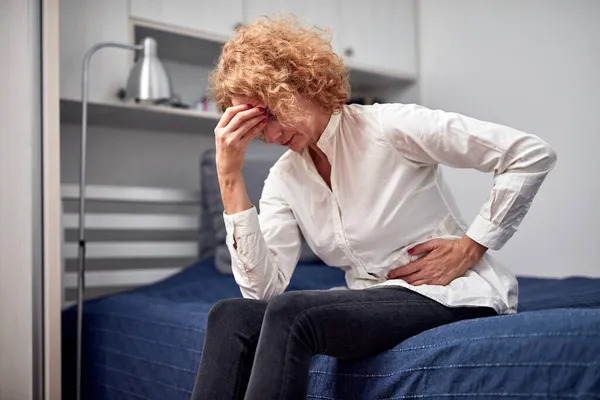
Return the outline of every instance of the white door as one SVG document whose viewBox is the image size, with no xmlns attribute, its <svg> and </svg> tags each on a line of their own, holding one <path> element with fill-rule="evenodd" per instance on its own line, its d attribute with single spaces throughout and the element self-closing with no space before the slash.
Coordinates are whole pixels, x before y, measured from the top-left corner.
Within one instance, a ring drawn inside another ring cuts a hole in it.
<svg viewBox="0 0 600 400">
<path fill-rule="evenodd" d="M 225 0 L 219 1 L 197 0 L 131 0 L 130 15 L 134 17 L 194 30 L 228 37 L 242 21 L 242 0 Z"/>
<path fill-rule="evenodd" d="M 415 4 L 414 0 L 373 0 L 369 1 L 343 1 L 341 5 L 341 38 L 344 57 L 352 64 L 389 70 L 401 73 L 416 73 L 416 59 Z"/>
<path fill-rule="evenodd" d="M 323 29 L 330 29 L 332 34 L 332 44 L 333 48 L 337 53 L 341 50 L 339 33 L 341 26 L 341 22 L 340 13 L 342 0 L 285 0 L 281 1 L 273 0 L 246 0 L 246 14 L 244 19 L 246 23 L 250 22 L 262 16 L 267 15 L 271 16 L 280 15 L 295 15 L 305 26 L 317 26 Z"/>
<path fill-rule="evenodd" d="M 60 343 L 61 337 L 60 294 L 55 291 L 60 284 L 60 223 L 59 170 L 60 158 L 58 64 L 58 14 L 59 4 L 57 0 L 44 0 L 37 2 L 17 0 L 0 0 L 0 48 L 2 55 L 0 68 L 0 226 L 0 399 L 61 399 L 61 362 Z"/>
</svg>

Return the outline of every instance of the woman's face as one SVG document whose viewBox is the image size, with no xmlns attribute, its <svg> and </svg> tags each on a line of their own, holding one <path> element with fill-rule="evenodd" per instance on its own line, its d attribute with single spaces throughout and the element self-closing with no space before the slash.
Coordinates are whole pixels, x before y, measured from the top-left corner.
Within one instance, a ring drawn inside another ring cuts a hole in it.
<svg viewBox="0 0 600 400">
<path fill-rule="evenodd" d="M 299 126 L 292 128 L 283 128 L 277 119 L 276 115 L 271 114 L 265 104 L 255 99 L 248 98 L 241 96 L 236 96 L 232 98 L 232 105 L 235 106 L 243 104 L 250 104 L 256 107 L 265 107 L 268 113 L 267 118 L 267 122 L 263 130 L 262 137 L 267 143 L 280 145 L 286 147 L 296 152 L 299 152 L 306 148 L 309 144 L 315 142 L 309 126 Z"/>
</svg>

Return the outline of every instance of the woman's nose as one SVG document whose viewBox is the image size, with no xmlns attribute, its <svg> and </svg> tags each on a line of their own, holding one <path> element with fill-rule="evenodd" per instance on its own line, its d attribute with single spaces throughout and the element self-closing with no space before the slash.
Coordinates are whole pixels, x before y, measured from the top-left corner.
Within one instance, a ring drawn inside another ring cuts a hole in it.
<svg viewBox="0 0 600 400">
<path fill-rule="evenodd" d="M 267 124 L 263 130 L 263 136 L 265 140 L 266 141 L 271 144 L 274 144 L 278 142 L 282 135 L 282 133 L 281 129 L 278 129 L 274 126 L 272 126 L 272 123 L 267 123 Z"/>
</svg>

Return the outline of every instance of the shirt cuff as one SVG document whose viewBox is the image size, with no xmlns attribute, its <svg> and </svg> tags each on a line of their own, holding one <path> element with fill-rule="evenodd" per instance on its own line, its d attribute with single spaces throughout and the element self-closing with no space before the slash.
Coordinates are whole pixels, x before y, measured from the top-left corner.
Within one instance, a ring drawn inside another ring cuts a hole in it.
<svg viewBox="0 0 600 400">
<path fill-rule="evenodd" d="M 227 234 L 237 238 L 250 235 L 256 233 L 260 230 L 260 226 L 258 218 L 258 214 L 254 206 L 251 208 L 241 212 L 229 215 L 224 212 L 223 215 Z"/>
<path fill-rule="evenodd" d="M 485 219 L 478 214 L 474 221 L 469 228 L 466 235 L 475 241 L 493 250 L 500 250 L 508 240 L 512 236 L 513 232 L 507 232 L 490 221 Z"/>
</svg>

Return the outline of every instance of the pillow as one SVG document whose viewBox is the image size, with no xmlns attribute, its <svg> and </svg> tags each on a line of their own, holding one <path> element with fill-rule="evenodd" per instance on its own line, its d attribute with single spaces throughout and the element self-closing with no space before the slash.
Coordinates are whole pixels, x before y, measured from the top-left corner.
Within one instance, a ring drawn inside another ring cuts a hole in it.
<svg viewBox="0 0 600 400">
<path fill-rule="evenodd" d="M 215 149 L 209 149 L 202 154 L 200 166 L 201 170 L 200 176 L 201 180 L 201 206 L 199 254 L 201 258 L 211 255 L 215 257 L 215 268 L 222 273 L 231 273 L 231 257 L 225 243 L 226 231 L 223 216 L 224 209 L 222 203 L 215 162 Z M 251 202 L 260 213 L 259 202 L 265 180 L 271 167 L 283 153 L 259 145 L 249 146 L 246 156 L 243 173 L 246 187 Z M 309 247 L 303 237 L 300 258 L 300 262 L 315 262 L 320 260 Z"/>
<path fill-rule="evenodd" d="M 200 168 L 200 210 L 199 251 L 199 257 L 203 258 L 210 255 L 214 255 L 215 249 L 224 242 L 226 235 L 226 231 L 223 219 L 223 208 L 215 165 L 215 149 L 208 149 L 201 155 Z"/>
</svg>

